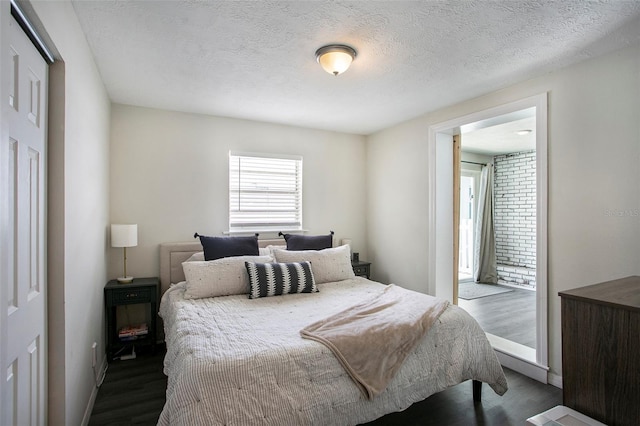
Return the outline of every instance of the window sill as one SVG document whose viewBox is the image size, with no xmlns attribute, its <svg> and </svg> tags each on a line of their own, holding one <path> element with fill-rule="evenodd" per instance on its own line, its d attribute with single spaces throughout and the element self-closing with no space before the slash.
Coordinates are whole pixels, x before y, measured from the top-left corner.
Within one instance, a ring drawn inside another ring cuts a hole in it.
<svg viewBox="0 0 640 426">
<path fill-rule="evenodd" d="M 223 235 L 236 236 L 251 236 L 257 233 L 262 237 L 270 238 L 269 237 L 277 238 L 279 232 L 295 234 L 301 234 L 309 231 L 305 229 L 285 229 L 287 228 L 277 229 L 270 228 L 268 229 L 259 229 L 257 228 L 255 229 L 233 230 L 223 231 Z"/>
</svg>

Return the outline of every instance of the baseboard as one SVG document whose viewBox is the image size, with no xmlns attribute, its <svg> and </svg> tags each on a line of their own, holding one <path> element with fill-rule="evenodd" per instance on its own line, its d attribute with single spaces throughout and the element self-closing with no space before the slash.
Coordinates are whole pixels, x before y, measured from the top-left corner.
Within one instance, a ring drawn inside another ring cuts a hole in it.
<svg viewBox="0 0 640 426">
<path fill-rule="evenodd" d="M 558 388 L 562 389 L 563 387 L 563 381 L 562 376 L 551 373 L 548 373 L 548 383 Z"/>
<path fill-rule="evenodd" d="M 547 383 L 547 367 L 543 366 L 523 360 L 506 353 L 496 350 L 496 354 L 501 365 L 502 365 L 513 370 L 542 383 Z"/>
<path fill-rule="evenodd" d="M 548 383 L 548 373 L 549 367 L 536 363 L 536 353 L 535 349 L 516 343 L 495 335 L 487 333 L 487 337 L 495 351 L 500 363 L 504 366 L 543 383 Z"/>
<path fill-rule="evenodd" d="M 82 420 L 81 426 L 88 426 L 93 409 L 96 399 L 98 394 L 99 388 L 94 385 Z M 100 367 L 98 377 L 93 379 L 94 381 L 103 376 L 108 366 L 107 358 L 105 353 L 102 364 Z"/>
</svg>

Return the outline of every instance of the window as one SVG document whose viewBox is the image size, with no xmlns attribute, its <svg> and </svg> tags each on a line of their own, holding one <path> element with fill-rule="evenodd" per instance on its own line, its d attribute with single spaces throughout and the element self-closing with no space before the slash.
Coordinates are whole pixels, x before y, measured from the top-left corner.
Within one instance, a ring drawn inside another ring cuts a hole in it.
<svg viewBox="0 0 640 426">
<path fill-rule="evenodd" d="M 284 230 L 297 230 L 302 229 L 302 157 L 296 156 L 271 156 L 267 154 L 251 154 L 230 152 L 229 163 L 229 228 L 231 232 L 237 231 Z"/>
</svg>

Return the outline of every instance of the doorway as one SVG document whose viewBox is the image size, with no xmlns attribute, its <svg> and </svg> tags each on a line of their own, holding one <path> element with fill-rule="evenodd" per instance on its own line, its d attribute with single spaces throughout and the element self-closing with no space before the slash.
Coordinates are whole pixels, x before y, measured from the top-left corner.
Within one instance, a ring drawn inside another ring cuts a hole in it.
<svg viewBox="0 0 640 426">
<path fill-rule="evenodd" d="M 525 346 L 524 351 L 536 349 L 536 295 L 535 291 L 536 259 L 536 194 L 535 107 L 491 118 L 489 125 L 485 125 L 481 122 L 472 123 L 461 128 L 460 200 L 459 261 L 459 305 L 473 316 L 486 332 L 514 343 Z M 491 253 L 482 255 L 490 258 L 491 262 L 483 261 L 479 266 L 476 257 L 480 257 L 481 249 L 491 248 Z M 484 198 L 490 196 L 491 209 L 481 215 L 476 207 L 480 203 L 480 213 L 487 207 Z M 477 184 L 482 181 L 485 186 L 490 180 L 492 188 L 484 191 L 478 189 Z M 477 179 L 481 172 L 493 175 L 487 180 Z M 479 222 L 479 218 L 490 219 L 491 227 Z"/>
<path fill-rule="evenodd" d="M 430 178 L 429 191 L 429 230 L 429 289 L 432 294 L 453 300 L 454 291 L 446 285 L 454 282 L 452 256 L 454 246 L 452 210 L 453 202 L 453 135 L 462 134 L 462 143 L 464 147 L 464 134 L 474 128 L 487 127 L 499 121 L 499 117 L 532 108 L 535 116 L 535 149 L 536 153 L 535 170 L 536 191 L 535 210 L 536 214 L 535 239 L 536 278 L 535 307 L 535 348 L 528 347 L 490 333 L 486 333 L 495 349 L 502 364 L 542 382 L 547 382 L 548 360 L 547 323 L 547 134 L 547 93 L 488 109 L 429 127 L 429 161 Z M 458 251 L 458 255 L 462 258 L 462 253 Z"/>
</svg>

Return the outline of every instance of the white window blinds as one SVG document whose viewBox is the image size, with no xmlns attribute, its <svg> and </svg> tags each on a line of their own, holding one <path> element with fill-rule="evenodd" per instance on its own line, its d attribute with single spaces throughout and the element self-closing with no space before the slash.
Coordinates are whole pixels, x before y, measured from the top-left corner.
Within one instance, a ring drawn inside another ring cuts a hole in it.
<svg viewBox="0 0 640 426">
<path fill-rule="evenodd" d="M 278 230 L 302 229 L 302 157 L 277 157 L 260 154 L 231 153 L 229 159 L 229 192 L 230 196 L 229 213 L 229 231 Z"/>
</svg>

